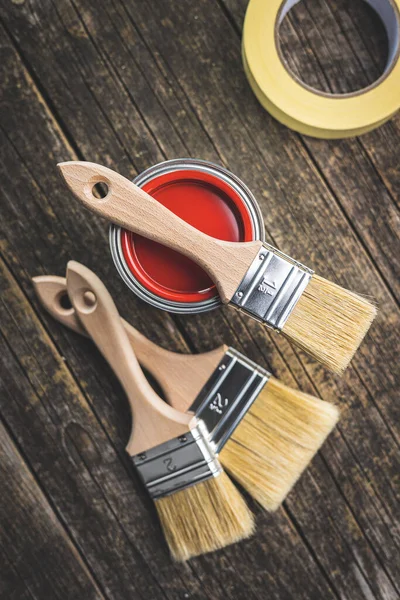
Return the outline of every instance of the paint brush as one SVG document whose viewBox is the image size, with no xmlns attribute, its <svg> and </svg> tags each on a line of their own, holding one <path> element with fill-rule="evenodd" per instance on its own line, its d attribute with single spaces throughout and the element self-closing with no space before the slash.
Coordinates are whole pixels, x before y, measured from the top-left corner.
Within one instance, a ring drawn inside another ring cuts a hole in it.
<svg viewBox="0 0 400 600">
<path fill-rule="evenodd" d="M 223 303 L 229 304 L 278 332 L 282 332 L 286 337 L 332 370 L 340 373 L 346 368 L 369 328 L 376 314 L 376 307 L 364 298 L 337 285 L 317 275 L 310 269 L 271 246 L 260 241 L 242 243 L 222 241 L 206 235 L 185 222 L 127 179 L 108 168 L 89 162 L 62 162 L 58 166 L 67 185 L 84 206 L 115 224 L 155 241 L 181 253 L 194 261 L 208 273 L 215 283 Z M 93 193 L 93 187 L 100 182 L 107 186 L 108 192 L 104 198 L 98 200 Z"/>
<path fill-rule="evenodd" d="M 180 411 L 192 411 L 203 420 L 211 435 L 213 446 L 220 455 L 221 462 L 240 483 L 268 510 L 276 510 L 336 424 L 339 410 L 333 405 L 293 389 L 278 381 L 265 370 L 234 349 L 223 346 L 213 351 L 197 355 L 180 354 L 163 349 L 149 340 L 125 321 L 120 320 L 139 361 L 160 384 L 169 403 Z M 81 334 L 86 334 L 75 313 L 73 307 L 66 302 L 66 282 L 64 278 L 53 276 L 42 276 L 34 278 L 36 293 L 47 310 L 59 321 Z"/>
<path fill-rule="evenodd" d="M 220 548 L 249 536 L 253 531 L 253 518 L 242 497 L 222 468 L 212 446 L 205 423 L 192 414 L 179 412 L 167 404 L 156 394 L 147 381 L 138 363 L 112 298 L 103 284 L 95 274 L 81 264 L 71 261 L 67 267 L 67 284 L 68 294 L 79 321 L 115 372 L 128 397 L 133 419 L 132 431 L 126 450 L 131 457 L 139 475 L 155 504 L 171 553 L 176 560 L 186 560 L 194 556 Z"/>
</svg>

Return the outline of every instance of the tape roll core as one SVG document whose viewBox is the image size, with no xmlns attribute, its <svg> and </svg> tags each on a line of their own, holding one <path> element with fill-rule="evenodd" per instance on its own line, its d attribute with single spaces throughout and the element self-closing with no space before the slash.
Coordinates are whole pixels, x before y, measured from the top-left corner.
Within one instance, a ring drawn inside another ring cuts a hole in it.
<svg viewBox="0 0 400 600">
<path fill-rule="evenodd" d="M 349 137 L 367 132 L 382 124 L 392 116 L 400 107 L 400 0 L 364 0 L 375 10 L 382 20 L 388 36 L 388 59 L 383 74 L 369 86 L 351 93 L 341 94 L 326 93 L 312 88 L 297 78 L 289 69 L 284 60 L 279 46 L 278 31 L 281 23 L 291 8 L 301 0 L 250 0 L 244 23 L 242 49 L 244 68 L 253 91 L 262 105 L 278 120 L 287 126 L 306 135 L 323 138 L 334 138 Z"/>
</svg>

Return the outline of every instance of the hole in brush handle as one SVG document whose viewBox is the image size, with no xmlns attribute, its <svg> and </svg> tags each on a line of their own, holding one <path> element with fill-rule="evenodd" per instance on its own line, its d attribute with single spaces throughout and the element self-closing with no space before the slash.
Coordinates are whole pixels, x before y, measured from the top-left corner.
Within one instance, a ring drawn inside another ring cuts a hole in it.
<svg viewBox="0 0 400 600">
<path fill-rule="evenodd" d="M 102 175 L 95 175 L 90 178 L 84 186 L 83 190 L 86 198 L 90 203 L 101 203 L 110 200 L 111 195 L 112 191 L 112 184 L 110 180 L 106 177 Z"/>
<path fill-rule="evenodd" d="M 74 310 L 68 295 L 66 291 L 61 291 L 58 295 L 56 299 L 58 302 L 58 307 L 61 312 L 69 314 L 73 312 Z"/>
<path fill-rule="evenodd" d="M 81 289 L 76 292 L 73 299 L 76 308 L 79 312 L 87 314 L 93 313 L 97 306 L 97 298 L 93 291 L 89 289 Z"/>
<path fill-rule="evenodd" d="M 93 185 L 92 190 L 92 194 L 94 198 L 99 200 L 103 200 L 108 196 L 109 192 L 109 185 L 105 182 L 101 181 L 94 184 Z"/>
</svg>

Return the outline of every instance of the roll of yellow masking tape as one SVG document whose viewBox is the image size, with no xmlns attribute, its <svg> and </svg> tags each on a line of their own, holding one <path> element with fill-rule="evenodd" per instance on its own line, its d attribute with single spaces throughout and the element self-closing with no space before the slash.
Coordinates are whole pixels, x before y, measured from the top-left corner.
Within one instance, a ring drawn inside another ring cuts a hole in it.
<svg viewBox="0 0 400 600">
<path fill-rule="evenodd" d="M 279 27 L 288 11 L 301 0 L 250 0 L 245 19 L 242 45 L 243 61 L 246 74 L 253 91 L 262 105 L 279 121 L 298 132 L 315 137 L 328 139 L 350 137 L 368 132 L 382 124 L 392 116 L 400 107 L 400 0 L 364 0 L 377 12 L 386 28 L 389 48 L 388 59 L 384 72 L 379 79 L 367 87 L 353 93 L 341 94 L 331 94 L 318 91 L 300 81 L 286 66 L 279 47 L 278 34 Z"/>
</svg>

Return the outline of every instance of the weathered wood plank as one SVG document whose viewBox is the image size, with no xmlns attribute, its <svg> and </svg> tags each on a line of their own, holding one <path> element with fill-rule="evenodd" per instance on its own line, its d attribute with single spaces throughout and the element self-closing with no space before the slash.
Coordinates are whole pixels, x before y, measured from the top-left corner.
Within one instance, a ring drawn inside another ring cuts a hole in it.
<svg viewBox="0 0 400 600">
<path fill-rule="evenodd" d="M 301 136 L 302 141 L 357 235 L 379 269 L 389 287 L 399 300 L 400 265 L 397 258 L 400 248 L 399 236 L 400 220 L 398 211 L 400 196 L 400 167 L 395 155 L 398 144 L 400 119 L 398 115 L 386 125 L 358 139 L 323 141 Z M 385 66 L 387 51 L 386 34 L 374 11 L 362 0 L 332 0 L 328 2 L 324 0 L 303 0 L 292 9 L 280 28 L 280 40 L 282 52 L 291 70 L 306 83 L 325 92 L 346 93 L 367 86 L 377 79 Z M 223 0 L 237 28 L 241 30 L 247 2 L 243 0 Z"/>
<path fill-rule="evenodd" d="M 353 233 L 354 223 L 345 217 L 335 188 L 332 196 L 314 161 L 295 135 L 279 126 L 255 103 L 241 72 L 238 37 L 216 4 L 202 1 L 196 6 L 116 4 L 64 3 L 33 3 L 28 7 L 15 7 L 5 21 L 41 88 L 51 100 L 52 108 L 74 148 L 89 159 L 106 162 L 128 175 L 165 156 L 188 154 L 224 161 L 250 184 L 262 202 L 270 236 L 285 249 L 306 261 L 307 257 L 345 283 L 357 282 L 361 290 L 370 287 L 384 305 L 381 319 L 345 380 L 338 382 L 276 337 L 267 347 L 265 334 L 255 325 L 227 312 L 176 321 L 191 346 L 199 350 L 229 340 L 261 363 L 268 364 L 287 381 L 321 393 L 327 399 L 338 398 L 350 408 L 338 432 L 291 495 L 287 504 L 290 519 L 283 512 L 273 517 L 259 513 L 259 535 L 244 549 L 234 549 L 227 556 L 196 561 L 194 575 L 211 598 L 216 579 L 221 598 L 226 587 L 232 597 L 243 596 L 246 585 L 255 597 L 296 597 L 328 597 L 331 589 L 339 597 L 362 597 L 393 598 L 398 580 L 396 512 L 398 508 L 398 453 L 394 442 L 397 408 L 394 401 L 398 384 L 396 364 L 388 368 L 396 353 L 396 308 L 374 267 L 368 242 Z M 85 223 L 59 184 L 50 165 L 71 153 L 42 103 L 37 109 L 34 88 L 24 82 L 20 92 L 15 79 L 2 124 L 17 154 L 7 159 L 5 174 L 11 173 L 17 155 L 26 165 L 13 173 L 20 175 L 19 187 L 9 178 L 5 237 L 14 272 L 27 293 L 31 294 L 28 278 L 39 270 L 61 272 L 68 256 L 80 259 L 104 277 L 114 293 L 121 294 L 121 307 L 128 318 L 139 319 L 141 327 L 162 343 L 184 347 L 173 320 L 164 318 L 133 299 L 118 281 L 105 257 L 105 230 L 90 216 Z M 90 343 L 81 343 L 46 319 L 47 324 L 118 452 L 122 450 L 129 425 L 122 395 L 96 354 L 87 366 L 84 359 Z M 23 221 L 27 191 L 34 201 L 28 205 L 40 227 Z M 308 588 L 299 560 L 315 575 L 314 588 Z M 346 245 L 331 252 L 336 240 L 341 237 Z M 258 574 L 247 566 L 257 556 Z M 64 65 L 69 81 L 55 69 Z M 356 265 L 348 265 L 348 253 L 356 257 Z M 232 569 L 217 577 L 229 560 Z M 217 561 L 214 571 L 209 571 L 213 559 Z M 170 114 L 169 131 L 164 114 Z M 32 147 L 32 136 L 41 152 Z M 316 519 L 324 506 L 327 512 Z M 101 141 L 98 126 L 105 135 Z"/>
<path fill-rule="evenodd" d="M 3 337 L 1 343 L 1 360 L 2 376 L 1 411 L 9 427 L 14 431 L 39 480 L 67 525 L 71 535 L 109 596 L 115 598 L 146 598 L 148 593 L 153 598 L 174 597 L 173 586 L 177 587 L 176 592 L 193 591 L 190 582 L 183 583 L 171 564 L 153 513 L 148 514 L 149 500 L 141 489 L 127 461 L 123 460 L 94 416 L 90 407 L 75 381 L 10 275 L 2 264 L 2 284 L 1 325 Z"/>
<path fill-rule="evenodd" d="M 153 598 L 166 597 L 176 598 L 184 592 L 195 598 L 241 598 L 250 595 L 247 585 L 257 590 L 257 582 L 252 583 L 252 571 L 255 564 L 272 582 L 274 573 L 279 572 L 294 596 L 295 592 L 294 582 L 303 582 L 304 592 L 299 597 L 307 599 L 305 584 L 309 573 L 313 571 L 313 594 L 333 597 L 308 555 L 307 550 L 283 512 L 276 517 L 260 513 L 260 531 L 268 531 L 268 542 L 261 536 L 213 555 L 192 561 L 193 576 L 184 565 L 171 565 L 152 511 L 145 516 L 150 503 L 126 460 L 120 454 L 127 435 L 117 440 L 108 423 L 103 429 L 93 415 L 91 408 L 7 269 L 3 264 L 1 276 L 3 292 L 0 319 L 4 340 L 1 346 L 1 365 L 3 370 L 0 409 L 10 428 L 17 433 L 19 442 L 31 460 L 38 478 L 67 524 L 72 536 L 98 579 L 112 597 L 123 598 L 129 592 L 132 597 L 146 598 L 146 590 Z M 302 556 L 302 561 L 285 562 L 285 572 L 278 553 L 284 547 L 286 555 Z M 222 591 L 207 595 L 200 589 L 197 577 L 202 579 L 205 591 L 217 583 Z M 129 423 L 128 409 L 126 405 L 119 413 L 120 418 Z M 100 406 L 105 389 L 98 381 L 99 395 L 95 402 Z M 275 590 L 271 583 L 271 595 L 279 596 L 279 585 L 277 581 Z M 254 597 L 260 597 L 263 579 L 259 579 L 259 594 L 252 593 Z M 240 572 L 236 578 L 230 577 L 240 564 Z M 108 370 L 100 364 L 99 372 Z"/>
<path fill-rule="evenodd" d="M 1 412 L 22 440 L 26 452 L 36 463 L 44 486 L 69 524 L 73 535 L 100 581 L 118 598 L 134 591 L 132 580 L 136 582 L 138 568 L 155 598 L 153 577 L 162 578 L 160 584 L 167 597 L 178 597 L 182 592 L 194 597 L 205 597 L 202 588 L 214 598 L 248 597 L 250 590 L 255 555 L 261 572 L 256 589 L 261 593 L 264 576 L 274 583 L 274 575 L 278 570 L 291 594 L 295 595 L 295 582 L 307 581 L 309 571 L 314 575 L 313 593 L 330 598 L 329 587 L 319 577 L 319 571 L 283 512 L 278 519 L 263 514 L 264 529 L 274 522 L 275 532 L 269 532 L 267 548 L 262 538 L 248 542 L 250 551 L 243 546 L 192 562 L 193 575 L 187 577 L 187 569 L 180 567 L 177 575 L 169 562 L 157 526 L 146 523 L 139 500 L 131 489 L 130 471 L 123 457 L 123 447 L 128 436 L 129 418 L 126 402 L 101 358 L 96 356 L 97 368 L 93 369 L 87 357 L 91 347 L 89 342 L 82 341 L 77 345 L 73 335 L 64 332 L 49 320 L 49 324 L 58 332 L 67 357 L 71 355 L 74 369 L 89 400 L 87 404 L 68 372 L 64 373 L 63 363 L 35 318 L 6 268 L 2 285 L 9 292 L 3 295 L 7 310 L 1 317 L 3 330 L 24 370 L 15 365 Z M 66 258 L 57 256 L 52 242 L 56 239 L 61 243 L 73 243 L 57 236 L 60 226 L 52 211 L 46 216 L 48 199 L 18 164 L 19 188 L 12 180 L 5 186 L 6 198 L 13 198 L 6 211 L 9 244 L 2 246 L 12 267 L 28 293 L 33 294 L 25 269 L 35 271 L 47 257 L 57 271 Z M 25 255 L 23 239 L 29 239 L 29 231 L 24 231 L 24 200 L 29 195 L 44 212 L 35 216 L 41 224 L 42 245 L 40 254 Z M 45 127 L 48 114 L 42 110 L 30 112 L 35 105 L 33 97 L 25 87 L 24 92 L 30 99 L 19 106 L 18 114 L 21 119 L 26 112 L 27 122 L 32 119 L 47 138 L 44 148 L 58 148 L 52 137 L 58 134 Z M 36 405 L 37 394 L 46 411 L 24 420 L 26 409 L 20 411 L 11 401 L 15 386 L 24 388 L 24 405 Z M 18 162 L 30 147 L 19 140 L 19 158 L 12 146 L 3 144 L 6 171 Z M 302 561 L 290 564 L 286 575 L 278 552 L 285 534 L 285 555 L 302 556 Z M 154 575 L 141 565 L 137 567 L 129 551 L 133 545 L 137 546 L 143 561 L 148 560 Z M 89 410 L 96 410 L 112 446 L 105 446 L 104 433 Z M 270 588 L 271 596 L 279 597 L 281 583 L 277 581 Z M 94 244 L 99 235 L 89 227 L 85 234 Z M 61 458 L 56 450 L 60 439 L 64 441 Z M 42 158 L 48 168 L 55 157 L 46 158 L 44 152 Z M 242 576 L 232 579 L 232 573 L 240 569 Z M 139 488 L 140 502 L 149 505 Z M 48 423 L 46 412 L 50 410 L 54 418 Z M 60 187 L 56 178 L 49 190 Z M 11 229 L 18 223 L 18 230 L 10 236 Z M 106 454 L 105 467 L 102 462 L 102 452 Z M 72 340 L 73 348 L 65 340 Z M 307 591 L 303 583 L 305 599 Z"/>
<path fill-rule="evenodd" d="M 0 547 L 0 563 L 2 567 L 2 574 L 0 580 L 0 598 L 15 600 L 32 600 L 34 597 L 27 586 L 26 582 L 21 579 L 19 574 L 15 569 L 2 549 Z"/>
<path fill-rule="evenodd" d="M 0 506 L 0 556 L 2 557 L 0 575 L 0 597 L 8 600 L 45 598 L 66 599 L 86 598 L 90 600 L 99 600 L 105 598 L 99 589 L 59 521 L 53 510 L 31 474 L 2 423 L 0 423 L 0 479 L 1 483 Z M 16 397 L 17 403 L 22 397 Z"/>
<path fill-rule="evenodd" d="M 288 524 L 286 515 L 282 514 L 278 519 L 266 515 L 262 516 L 264 523 L 264 531 L 269 528 L 269 524 L 274 522 L 275 532 L 271 531 L 268 537 L 268 548 L 264 542 L 253 540 L 249 542 L 251 550 L 247 553 L 248 561 L 244 555 L 245 549 L 241 548 L 239 555 L 234 547 L 231 551 L 232 555 L 224 552 L 218 560 L 215 555 L 210 558 L 206 557 L 198 560 L 196 566 L 191 566 L 195 571 L 194 575 L 188 582 L 185 576 L 185 586 L 194 595 L 193 588 L 198 577 L 205 590 L 212 590 L 218 580 L 219 584 L 221 597 L 226 597 L 227 589 L 231 590 L 232 597 L 248 596 L 249 591 L 242 592 L 243 587 L 248 588 L 252 578 L 252 565 L 254 565 L 254 554 L 258 557 L 260 572 L 257 584 L 257 589 L 262 590 L 265 576 L 271 582 L 275 581 L 274 574 L 278 568 L 280 572 L 283 568 L 277 552 L 282 546 L 282 537 L 286 533 L 285 544 L 287 556 L 302 555 L 302 563 L 294 562 L 289 568 L 285 585 L 295 594 L 294 582 L 305 581 L 308 577 L 307 572 L 313 572 L 315 580 L 314 589 L 316 594 L 323 594 L 329 598 L 329 589 L 323 581 L 318 581 L 318 570 L 308 556 L 306 549 L 302 547 L 302 542 Z M 79 375 L 85 390 L 100 416 L 102 422 L 118 451 L 123 452 L 123 445 L 127 438 L 129 426 L 129 418 L 126 403 L 123 399 L 121 392 L 113 382 L 109 371 L 99 357 L 98 370 L 93 371 L 85 353 L 90 347 L 89 343 L 82 342 L 73 349 L 65 343 L 65 338 L 72 339 L 49 320 L 50 325 L 57 331 L 61 341 L 57 340 L 57 343 L 67 348 L 66 355 L 71 355 L 75 373 Z M 127 495 L 119 493 L 117 498 L 113 498 L 109 503 L 116 503 L 122 514 L 118 513 L 118 519 L 126 528 L 132 537 L 136 540 L 138 535 L 132 509 L 128 500 L 120 500 Z M 26 261 L 14 238 L 14 244 L 5 248 L 8 258 L 12 260 L 11 266 L 14 273 L 17 273 L 19 279 L 23 281 L 27 291 L 31 293 L 29 282 L 26 279 Z M 21 184 L 25 191 L 21 193 L 21 199 L 26 196 L 26 190 L 34 197 L 36 191 L 28 177 L 23 177 L 23 172 L 20 168 Z M 78 531 L 80 543 L 84 550 L 88 560 L 92 560 L 93 549 L 89 546 L 89 542 L 80 538 L 84 536 L 84 525 L 82 524 Z M 79 437 L 75 425 L 72 429 L 78 437 L 86 439 L 85 445 L 90 446 L 85 434 L 87 427 L 85 419 L 80 414 L 72 420 L 84 429 Z M 75 507 L 73 511 L 77 510 L 87 512 L 86 501 L 75 493 Z M 26 362 L 33 350 L 23 346 L 19 348 L 15 342 L 13 346 L 19 355 L 23 355 Z M 107 398 L 111 398 L 111 402 L 115 400 L 114 409 L 114 414 L 108 414 L 108 409 L 104 410 L 103 403 L 107 402 Z M 51 487 L 50 492 L 56 496 L 55 501 L 59 502 L 58 495 L 62 493 L 66 481 L 56 482 L 62 488 L 58 490 Z M 276 583 L 270 585 L 270 594 L 279 598 L 280 584 L 277 580 Z M 244 581 L 240 578 L 232 579 L 231 575 L 235 570 L 234 564 L 240 565 L 240 570 L 244 577 Z M 42 131 L 47 131 L 41 122 L 43 115 L 39 112 L 34 115 L 34 119 Z M 46 231 L 51 231 L 46 224 L 46 218 L 40 219 L 42 226 L 42 238 L 47 239 Z M 114 481 L 107 486 L 107 490 L 115 490 L 115 494 L 119 492 L 122 484 L 116 485 Z M 47 199 L 42 195 L 37 195 L 37 204 L 46 207 Z M 121 579 L 120 586 L 123 591 L 126 583 L 119 570 L 115 567 L 115 571 Z M 11 166 L 15 159 L 12 153 L 12 148 L 8 148 L 9 161 L 7 167 Z M 98 572 L 99 557 L 96 555 L 92 565 L 93 571 Z M 21 106 L 20 116 L 33 105 L 30 102 Z M 11 423 L 15 429 L 21 431 L 22 424 L 14 419 Z M 27 331 L 26 337 L 37 340 L 38 334 Z M 149 536 L 148 544 L 159 543 L 159 538 Z M 52 136 L 48 130 L 48 147 L 53 147 Z M 36 346 L 34 354 L 41 358 L 43 351 Z M 20 204 L 19 195 L 14 193 L 14 206 Z M 232 563 L 232 568 L 226 568 L 220 575 L 221 566 Z M 29 269 L 34 268 L 34 263 L 38 259 L 34 256 L 29 264 Z M 66 402 L 64 394 L 57 404 L 63 406 Z M 49 384 L 50 392 L 56 397 L 56 391 L 52 389 L 54 384 Z M 12 321 L 26 321 L 26 317 L 22 320 L 16 315 Z M 159 569 L 160 565 L 155 561 L 153 565 L 153 569 Z M 102 581 L 105 576 L 102 570 L 98 576 Z M 53 218 L 51 225 L 55 226 L 57 231 L 57 221 Z M 114 465 L 113 472 L 118 471 L 114 477 L 119 477 L 119 471 Z M 213 598 L 219 597 L 215 589 L 212 594 Z M 27 313 L 26 306 L 17 311 Z M 111 565 L 113 561 L 112 556 L 106 556 Z M 104 548 L 101 543 L 98 552 L 104 552 Z M 24 268 L 19 264 L 17 256 L 22 260 Z M 63 500 L 63 514 L 67 513 L 66 508 Z M 169 574 L 172 581 L 171 585 L 175 585 L 173 576 Z M 48 370 L 43 377 L 46 382 L 48 375 Z M 91 521 L 97 526 L 97 521 L 92 517 Z M 74 451 L 74 459 L 79 461 L 79 454 L 77 458 Z M 94 532 L 87 532 L 91 539 Z M 53 186 L 54 188 L 59 185 L 57 180 Z M 285 574 L 283 571 L 280 579 L 284 579 Z M 33 114 L 28 114 L 27 119 L 32 118 Z M 19 383 L 19 375 L 14 377 Z M 85 455 L 85 465 L 89 460 Z M 96 438 L 96 447 L 100 443 Z M 269 559 L 265 565 L 265 556 Z M 9 186 L 9 193 L 14 188 Z M 92 494 L 92 489 L 85 493 Z M 305 599 L 306 589 L 303 585 Z M 123 553 L 124 561 L 128 560 Z M 72 515 L 74 523 L 77 519 Z M 114 539 L 118 539 L 118 535 L 114 535 Z M 111 383 L 106 379 L 111 378 Z M 41 442 L 42 447 L 46 442 Z M 10 306 L 10 300 L 6 304 Z M 69 357 L 67 362 L 71 364 Z M 145 552 L 141 547 L 141 553 Z M 232 556 L 237 557 L 233 561 Z M 306 571 L 302 565 L 306 565 Z M 209 565 L 215 565 L 212 569 Z M 24 233 L 23 238 L 28 234 Z M 296 554 L 293 553 L 296 547 Z M 77 487 L 76 482 L 73 487 Z M 117 593 L 113 587 L 115 595 Z"/>
<path fill-rule="evenodd" d="M 394 160 L 398 137 L 395 127 L 400 117 L 396 116 L 389 124 L 357 140 L 347 140 L 323 142 L 304 137 L 304 143 L 311 153 L 319 169 L 332 188 L 348 219 L 380 269 L 388 285 L 399 299 L 400 264 L 397 258 L 400 247 L 398 232 L 400 228 L 400 217 L 396 205 L 399 201 L 400 179 L 400 166 Z M 323 72 L 326 83 L 321 89 L 335 93 L 352 92 L 351 83 L 357 89 L 367 86 L 377 79 L 383 70 L 387 54 L 386 35 L 373 10 L 362 0 L 350 4 L 347 0 L 340 0 L 332 4 L 322 1 L 311 4 L 306 1 L 297 7 L 290 22 L 282 33 L 282 49 L 295 73 L 300 76 L 311 72 L 306 67 L 306 59 L 310 56 L 309 47 L 318 59 L 314 72 Z M 370 150 L 371 146 L 381 159 L 375 169 Z M 385 189 L 381 182 L 387 171 L 392 177 Z M 319 29 L 318 24 L 323 24 L 323 30 Z"/>
</svg>

